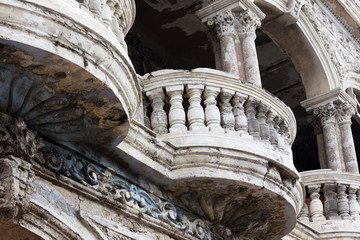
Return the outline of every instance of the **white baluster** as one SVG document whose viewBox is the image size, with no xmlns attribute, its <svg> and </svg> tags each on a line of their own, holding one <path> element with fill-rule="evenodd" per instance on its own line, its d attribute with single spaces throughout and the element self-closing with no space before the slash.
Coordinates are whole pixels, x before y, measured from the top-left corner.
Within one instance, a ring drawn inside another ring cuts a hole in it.
<svg viewBox="0 0 360 240">
<path fill-rule="evenodd" d="M 248 128 L 249 134 L 253 136 L 254 139 L 259 140 L 260 138 L 260 129 L 258 121 L 255 116 L 256 114 L 256 109 L 259 104 L 259 102 L 252 97 L 249 97 L 245 104 L 246 110 L 246 114 L 248 122 Z"/>
<path fill-rule="evenodd" d="M 205 119 L 206 125 L 211 131 L 216 130 L 220 130 L 222 129 L 220 123 L 220 112 L 218 106 L 217 108 L 217 103 L 216 99 L 220 91 L 220 88 L 206 86 L 204 93 L 205 114 Z"/>
<path fill-rule="evenodd" d="M 95 18 L 100 18 L 101 10 L 101 1 L 99 0 L 89 0 L 89 10 L 93 13 Z"/>
<path fill-rule="evenodd" d="M 349 206 L 351 218 L 355 220 L 359 220 L 360 218 L 360 208 L 359 204 L 357 200 L 356 192 L 358 191 L 359 187 L 357 186 L 350 186 L 348 190 Z"/>
<path fill-rule="evenodd" d="M 264 104 L 261 101 L 257 110 L 257 114 L 256 116 L 258 120 L 260 129 L 260 136 L 261 140 L 265 142 L 269 142 L 270 132 L 270 130 L 268 125 L 266 122 L 266 114 L 269 108 Z"/>
<path fill-rule="evenodd" d="M 102 21 L 105 25 L 109 27 L 111 26 L 111 22 L 112 16 L 111 10 L 106 0 L 102 0 L 101 3 L 101 17 Z"/>
<path fill-rule="evenodd" d="M 248 135 L 248 122 L 247 118 L 245 114 L 245 110 L 244 105 L 245 102 L 248 98 L 248 96 L 238 93 L 236 93 L 233 98 L 232 101 L 233 108 L 233 112 L 235 119 L 235 130 L 239 132 L 240 132 L 241 135 Z"/>
<path fill-rule="evenodd" d="M 203 107 L 201 105 L 201 95 L 204 88 L 204 85 L 188 85 L 186 88 L 187 94 L 189 98 L 189 102 L 190 106 L 188 110 L 188 114 L 187 114 L 190 127 L 189 126 L 190 130 L 199 129 L 205 129 L 204 118 L 205 118 L 204 113 Z"/>
<path fill-rule="evenodd" d="M 324 205 L 325 210 L 324 208 L 325 215 L 327 219 L 332 220 L 340 219 L 339 215 L 338 214 L 338 203 L 336 198 L 336 194 L 335 190 L 337 186 L 336 184 L 324 184 L 324 190 L 323 188 L 325 200 Z"/>
<path fill-rule="evenodd" d="M 151 102 L 151 105 L 153 109 L 151 116 L 151 124 L 152 128 L 155 132 L 159 134 L 163 134 L 168 132 L 167 125 L 168 127 L 168 122 L 166 113 L 163 108 L 165 104 L 164 103 L 165 95 L 162 88 L 159 88 L 146 92 L 146 94 L 149 98 Z"/>
<path fill-rule="evenodd" d="M 271 110 L 266 113 L 266 117 L 267 117 L 266 121 L 269 127 L 269 131 L 270 135 L 269 137 L 270 142 L 273 146 L 277 146 L 278 144 L 278 133 L 276 129 L 275 128 L 275 117 L 276 117 L 274 113 Z"/>
<path fill-rule="evenodd" d="M 185 125 L 185 112 L 182 104 L 183 100 L 183 96 L 184 86 L 182 85 L 176 85 L 178 86 L 166 87 L 166 91 L 169 97 L 170 97 L 170 101 L 171 107 L 169 113 L 170 133 L 174 132 L 185 131 L 188 129 Z"/>
<path fill-rule="evenodd" d="M 338 203 L 339 213 L 342 219 L 350 219 L 349 210 L 349 200 L 348 200 L 346 192 L 347 186 L 343 184 L 338 184 L 337 191 Z"/>
<path fill-rule="evenodd" d="M 323 205 L 320 199 L 320 194 L 319 194 L 321 187 L 321 185 L 312 185 L 308 186 L 309 191 L 311 200 L 310 207 L 310 212 L 312 219 L 312 221 L 324 221 L 325 219 L 324 215 L 323 214 Z"/>
<path fill-rule="evenodd" d="M 220 102 L 221 122 L 222 126 L 225 130 L 226 131 L 234 131 L 235 129 L 235 118 L 233 114 L 232 107 L 230 101 L 232 97 L 235 93 L 234 91 L 226 90 L 223 89 L 220 94 L 220 98 L 221 102 Z"/>
</svg>

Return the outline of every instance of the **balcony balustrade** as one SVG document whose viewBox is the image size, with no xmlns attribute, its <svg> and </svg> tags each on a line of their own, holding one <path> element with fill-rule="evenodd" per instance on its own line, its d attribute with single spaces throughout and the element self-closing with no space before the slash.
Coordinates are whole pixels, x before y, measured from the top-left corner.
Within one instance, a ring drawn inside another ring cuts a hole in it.
<svg viewBox="0 0 360 240">
<path fill-rule="evenodd" d="M 200 68 L 191 71 L 177 70 L 160 70 L 143 76 L 143 87 L 148 100 L 148 107 L 145 100 L 145 121 L 154 132 L 152 143 L 158 143 L 153 148 L 162 148 L 156 152 L 163 154 L 150 154 L 155 161 L 164 163 L 168 161 L 166 175 L 176 183 L 164 183 L 180 200 L 182 196 L 196 195 L 199 202 L 200 208 L 186 204 L 192 209 L 198 209 L 197 214 L 206 216 L 210 221 L 223 224 L 240 236 L 261 239 L 277 239 L 290 231 L 295 226 L 296 216 L 302 205 L 303 188 L 292 160 L 291 146 L 296 133 L 296 125 L 293 113 L 284 103 L 261 88 L 250 84 L 240 82 L 234 75 L 217 70 Z M 144 141 L 130 132 L 125 141 L 124 150 L 129 151 L 129 146 L 141 144 L 143 153 L 149 155 L 150 151 Z M 258 221 L 263 221 L 266 227 L 256 227 Z M 160 147 L 163 143 L 169 147 Z"/>
<path fill-rule="evenodd" d="M 348 236 L 360 236 L 360 225 L 359 221 L 360 217 L 360 176 L 357 174 L 336 172 L 329 169 L 323 169 L 310 171 L 300 173 L 303 182 L 306 187 L 307 198 L 298 217 L 299 225 L 303 229 L 308 229 L 304 233 L 308 232 L 317 237 L 316 239 L 323 237 L 330 236 L 337 239 L 349 239 Z"/>
</svg>

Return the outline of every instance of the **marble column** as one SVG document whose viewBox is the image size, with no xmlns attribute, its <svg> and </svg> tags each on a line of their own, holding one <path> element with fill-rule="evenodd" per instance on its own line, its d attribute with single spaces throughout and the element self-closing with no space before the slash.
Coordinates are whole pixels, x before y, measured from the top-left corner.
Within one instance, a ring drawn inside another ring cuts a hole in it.
<svg viewBox="0 0 360 240">
<path fill-rule="evenodd" d="M 220 41 L 220 48 L 222 64 L 222 70 L 226 72 L 230 73 L 238 77 L 239 77 L 239 72 L 237 58 L 235 43 L 235 33 L 234 16 L 232 11 L 226 11 L 216 15 L 214 20 L 217 33 L 218 37 Z"/>
<path fill-rule="evenodd" d="M 337 117 L 338 124 L 340 133 L 340 138 L 343 155 L 345 166 L 347 172 L 356 173 L 358 174 L 359 172 L 356 154 L 353 137 L 351 127 L 351 118 L 355 113 L 354 107 L 349 104 L 345 102 L 339 105 L 336 117 Z"/>
<path fill-rule="evenodd" d="M 326 169 L 328 168 L 327 163 L 325 147 L 324 139 L 323 135 L 322 128 L 320 120 L 316 117 L 313 117 L 312 121 L 311 123 L 314 129 L 314 133 L 316 137 L 317 142 L 318 154 L 320 166 L 321 169 Z"/>
<path fill-rule="evenodd" d="M 237 26 L 237 32 L 239 39 L 241 43 L 243 56 L 244 66 L 244 70 L 246 78 L 246 82 L 253 84 L 260 87 L 262 86 L 258 61 L 255 43 L 256 35 L 256 29 L 261 26 L 261 22 L 259 17 L 255 14 L 249 10 L 246 10 L 239 13 L 237 17 L 239 23 Z"/>
<path fill-rule="evenodd" d="M 331 168 L 332 170 L 337 171 L 342 171 L 338 140 L 337 141 L 336 126 L 336 121 L 335 117 L 336 111 L 333 102 L 326 104 L 315 109 L 314 110 L 314 115 L 318 117 L 320 120 L 323 131 L 324 143 L 326 151 L 327 161 L 327 166 Z"/>
</svg>

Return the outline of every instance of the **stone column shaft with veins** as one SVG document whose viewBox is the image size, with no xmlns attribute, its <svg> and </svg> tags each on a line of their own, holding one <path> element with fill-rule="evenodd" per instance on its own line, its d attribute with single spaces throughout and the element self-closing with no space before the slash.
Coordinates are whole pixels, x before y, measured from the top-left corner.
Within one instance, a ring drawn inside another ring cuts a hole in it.
<svg viewBox="0 0 360 240">
<path fill-rule="evenodd" d="M 261 23 L 260 18 L 256 14 L 249 10 L 244 10 L 237 15 L 238 24 L 236 28 L 239 39 L 241 43 L 242 48 L 243 62 L 244 70 L 246 78 L 246 82 L 253 84 L 260 87 L 262 86 L 261 81 L 259 66 L 257 55 L 255 42 L 256 36 L 256 29 L 260 27 Z"/>
<path fill-rule="evenodd" d="M 220 41 L 220 48 L 222 64 L 222 70 L 226 72 L 230 73 L 238 77 L 239 77 L 239 73 L 237 57 L 235 43 L 235 20 L 234 15 L 232 11 L 229 10 L 222 13 L 217 14 L 214 20 L 217 35 Z"/>
<path fill-rule="evenodd" d="M 324 144 L 326 148 L 327 164 L 332 170 L 337 171 L 342 171 L 341 161 L 340 157 L 339 146 L 337 139 L 336 128 L 336 121 L 335 117 L 336 111 L 334 104 L 331 102 L 315 109 L 314 110 L 314 114 L 320 119 L 321 125 L 323 130 Z"/>
<path fill-rule="evenodd" d="M 346 102 L 339 105 L 336 116 L 339 128 L 340 138 L 342 150 L 345 166 L 347 172 L 355 173 L 359 173 L 358 165 L 357 160 L 353 137 L 351 127 L 351 118 L 355 113 L 354 107 Z"/>
</svg>

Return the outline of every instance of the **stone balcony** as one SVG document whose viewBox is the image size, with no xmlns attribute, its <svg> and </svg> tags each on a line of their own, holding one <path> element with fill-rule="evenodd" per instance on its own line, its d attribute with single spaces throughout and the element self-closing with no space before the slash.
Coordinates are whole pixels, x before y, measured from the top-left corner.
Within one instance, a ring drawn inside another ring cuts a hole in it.
<svg viewBox="0 0 360 240">
<path fill-rule="evenodd" d="M 191 71 L 175 70 L 162 70 L 142 76 L 144 91 L 149 100 L 144 124 L 152 128 L 153 134 L 139 124 L 132 125 L 133 129 L 119 148 L 125 152 L 132 152 L 143 165 L 139 167 L 143 176 L 148 176 L 149 167 L 162 175 L 151 174 L 168 190 L 173 192 L 177 200 L 185 197 L 191 200 L 194 195 L 196 200 L 183 203 L 198 214 L 207 217 L 211 222 L 223 224 L 237 234 L 244 237 L 254 237 L 258 239 L 277 239 L 291 231 L 296 222 L 296 216 L 301 208 L 304 191 L 297 172 L 292 161 L 291 145 L 296 133 L 296 122 L 291 110 L 282 102 L 263 89 L 250 84 L 240 83 L 233 75 L 217 70 L 200 68 Z M 128 164 L 134 165 L 134 158 Z M 148 140 L 142 140 L 147 135 Z M 147 159 L 140 155 L 146 155 Z"/>
<path fill-rule="evenodd" d="M 360 224 L 359 220 L 360 206 L 360 176 L 357 174 L 337 172 L 327 169 L 309 171 L 300 173 L 302 180 L 306 187 L 307 197 L 306 201 L 298 217 L 298 222 L 297 226 L 291 234 L 286 239 L 296 239 L 300 236 L 307 239 L 333 239 L 360 239 Z"/>
<path fill-rule="evenodd" d="M 140 89 L 137 77 L 127 53 L 124 37 L 134 21 L 135 13 L 134 1 L 130 0 L 102 1 L 98 0 L 88 1 L 77 1 L 73 0 L 55 1 L 34 0 L 30 1 L 10 0 L 0 0 L 0 7 L 2 13 L 0 17 L 1 73 L 1 93 L 4 97 L 1 101 L 0 110 L 10 115 L 23 118 L 29 127 L 50 139 L 71 146 L 84 143 L 88 144 L 111 143 L 117 144 L 127 135 L 130 120 L 140 104 Z"/>
</svg>

